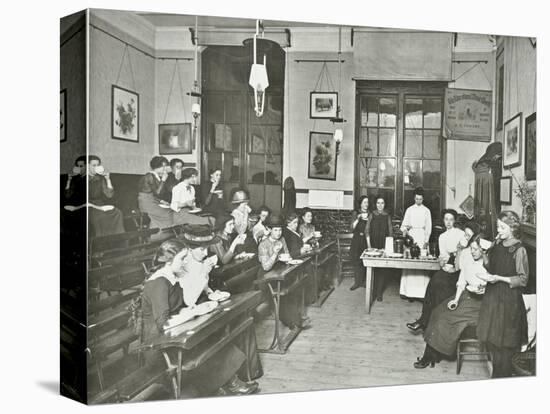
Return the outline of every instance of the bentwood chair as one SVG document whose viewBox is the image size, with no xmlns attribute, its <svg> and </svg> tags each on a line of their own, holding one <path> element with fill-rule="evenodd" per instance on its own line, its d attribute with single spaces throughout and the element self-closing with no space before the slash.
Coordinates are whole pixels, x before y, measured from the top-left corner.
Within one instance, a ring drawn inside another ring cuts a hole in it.
<svg viewBox="0 0 550 414">
<path fill-rule="evenodd" d="M 351 242 L 353 235 L 352 233 L 338 233 L 336 240 L 337 244 L 338 262 L 338 280 L 341 284 L 342 279 L 347 276 L 354 277 L 355 268 L 355 264 L 350 255 Z"/>
</svg>

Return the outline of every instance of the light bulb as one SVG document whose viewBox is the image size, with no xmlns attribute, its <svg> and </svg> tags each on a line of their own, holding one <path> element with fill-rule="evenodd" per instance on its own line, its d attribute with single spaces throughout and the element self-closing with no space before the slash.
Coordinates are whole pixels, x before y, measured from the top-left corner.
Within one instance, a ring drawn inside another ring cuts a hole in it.
<svg viewBox="0 0 550 414">
<path fill-rule="evenodd" d="M 336 129 L 334 132 L 334 141 L 338 143 L 341 143 L 343 140 L 343 133 L 342 129 Z"/>
<path fill-rule="evenodd" d="M 193 102 L 191 111 L 193 115 L 194 117 L 195 115 L 195 117 L 201 114 L 201 107 L 199 103 L 194 103 Z"/>
</svg>

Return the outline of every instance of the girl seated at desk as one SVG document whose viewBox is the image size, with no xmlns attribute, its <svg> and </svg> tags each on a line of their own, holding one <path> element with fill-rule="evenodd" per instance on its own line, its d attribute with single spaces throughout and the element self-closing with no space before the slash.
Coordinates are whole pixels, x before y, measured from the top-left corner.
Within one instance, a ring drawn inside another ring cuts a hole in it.
<svg viewBox="0 0 550 414">
<path fill-rule="evenodd" d="M 198 245 L 193 242 L 188 249 L 182 242 L 176 240 L 169 240 L 162 244 L 155 255 L 154 262 L 158 269 L 145 283 L 142 296 L 143 338 L 145 342 L 163 335 L 164 331 L 164 325 L 171 315 L 176 314 L 182 308 L 186 306 L 186 300 L 192 300 L 197 292 L 191 288 L 191 295 L 187 294 L 184 286 L 189 285 L 189 275 L 190 267 L 194 268 L 194 262 L 198 262 L 204 259 L 207 242 L 202 245 Z M 188 397 L 216 395 L 244 395 L 254 393 L 259 390 L 257 382 L 246 383 L 239 379 L 237 373 L 243 370 L 246 358 L 245 354 L 233 345 L 228 345 L 196 369 L 186 373 L 184 395 Z M 153 351 L 146 351 L 145 356 L 148 364 L 163 363 L 160 353 Z"/>
<path fill-rule="evenodd" d="M 298 216 L 294 213 L 290 213 L 286 220 L 287 225 L 283 232 L 283 236 L 286 242 L 290 252 L 291 258 L 297 258 L 313 250 L 309 244 L 305 244 L 303 238 L 298 232 Z"/>
<path fill-rule="evenodd" d="M 161 200 L 162 196 L 166 191 L 168 176 L 168 160 L 162 156 L 156 156 L 151 159 L 150 164 L 151 171 L 147 173 L 140 179 L 138 187 L 138 203 L 140 210 L 148 215 L 150 219 L 150 228 L 157 228 L 161 229 L 168 228 L 173 226 L 173 212 L 169 209 L 166 201 Z"/>
<path fill-rule="evenodd" d="M 260 277 L 272 270 L 279 259 L 279 254 L 284 253 L 289 254 L 289 250 L 286 242 L 282 236 L 283 232 L 283 219 L 278 215 L 273 215 L 269 217 L 267 225 L 270 230 L 269 236 L 260 242 L 258 249 L 258 257 L 261 267 L 258 276 Z M 300 308 L 298 295 L 289 295 L 281 298 L 280 309 L 280 319 L 283 324 L 292 329 L 299 327 L 303 329 L 310 326 L 310 320 L 307 316 L 303 316 Z M 270 295 L 268 289 L 264 287 L 264 294 Z"/>
<path fill-rule="evenodd" d="M 216 217 L 216 229 L 219 240 L 218 242 L 209 246 L 209 250 L 217 256 L 222 265 L 224 265 L 232 261 L 236 256 L 235 250 L 238 246 L 243 244 L 247 236 L 244 234 L 238 235 L 234 238 L 232 238 L 234 231 L 234 217 L 227 215 L 224 215 Z"/>
<path fill-rule="evenodd" d="M 313 211 L 307 207 L 302 210 L 301 216 L 302 222 L 299 227 L 299 232 L 305 244 L 311 239 L 315 237 L 315 226 L 311 223 L 313 223 Z"/>
<path fill-rule="evenodd" d="M 450 296 L 437 306 L 432 312 L 424 334 L 426 345 L 423 356 L 414 363 L 414 367 L 420 369 L 431 365 L 432 367 L 444 357 L 449 358 L 453 357 L 456 350 L 457 343 L 463 331 L 469 326 L 477 325 L 478 318 L 486 283 L 479 275 L 488 273 L 484 266 L 484 256 L 491 243 L 483 239 L 478 234 L 470 239 L 468 244 L 469 248 L 464 250 L 464 258 L 461 262 L 462 266 L 456 286 L 456 292 L 454 296 Z"/>
<path fill-rule="evenodd" d="M 190 212 L 196 210 L 196 201 L 194 185 L 199 172 L 193 168 L 186 168 L 181 172 L 182 181 L 173 188 L 172 193 L 172 200 L 170 206 L 174 213 L 173 214 L 174 225 L 189 224 L 198 225 L 211 223 L 210 222 L 209 218 L 199 216 Z"/>
</svg>

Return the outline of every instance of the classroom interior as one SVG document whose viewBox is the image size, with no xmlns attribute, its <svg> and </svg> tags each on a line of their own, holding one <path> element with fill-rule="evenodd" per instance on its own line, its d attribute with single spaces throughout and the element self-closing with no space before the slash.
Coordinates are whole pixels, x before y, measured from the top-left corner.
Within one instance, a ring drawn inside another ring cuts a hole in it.
<svg viewBox="0 0 550 414">
<path fill-rule="evenodd" d="M 128 324 L 130 308 L 148 275 L 148 265 L 162 241 L 186 237 L 184 227 L 157 228 L 139 205 L 140 179 L 149 172 L 153 156 L 182 160 L 183 167 L 197 170 L 195 189 L 199 208 L 212 170 L 220 170 L 226 213 L 231 213 L 235 192 L 244 189 L 252 214 L 268 206 L 271 215 L 285 217 L 311 210 L 315 228 L 321 235 L 311 254 L 293 269 L 285 267 L 269 285 L 272 295 L 259 288 L 258 270 L 261 266 L 256 258 L 236 260 L 213 269 L 210 278 L 217 288 L 249 302 L 238 316 L 236 301 L 223 312 L 200 316 L 188 332 L 206 335 L 195 347 L 191 333 L 183 342 L 183 358 L 198 366 L 220 350 L 214 345 L 238 341 L 243 330 L 254 333 L 263 374 L 255 379 L 261 394 L 375 386 L 491 379 L 491 364 L 474 343 L 472 355 L 442 361 L 433 368 L 418 370 L 412 366 L 425 348 L 424 338 L 406 327 L 422 310 L 422 298 L 407 298 L 401 292 L 401 270 L 387 271 L 383 300 L 376 299 L 369 277 L 364 288 L 349 290 L 355 282 L 350 245 L 358 198 L 367 195 L 371 211 L 382 194 L 391 217 L 392 235 L 398 238 L 406 209 L 414 204 L 416 188 L 422 187 L 424 203 L 431 213 L 432 227 L 428 248 L 434 256 L 439 236 L 445 231 L 442 210 L 455 209 L 457 225 L 475 219 L 489 241 L 496 237 L 496 217 L 503 209 L 515 212 L 521 220 L 521 239 L 529 260 L 529 278 L 523 295 L 536 296 L 536 210 L 523 199 L 520 191 L 536 193 L 536 145 L 526 127 L 536 124 L 536 40 L 527 37 L 342 26 L 326 24 L 92 9 L 62 18 L 60 36 L 62 123 L 60 161 L 61 215 L 67 214 L 64 197 L 68 178 L 79 155 L 96 155 L 109 175 L 115 192 L 110 203 L 121 213 L 123 233 L 95 235 L 82 220 L 83 235 L 62 245 L 62 347 L 63 394 L 92 403 L 105 403 L 184 398 L 185 377 L 176 366 L 143 364 L 139 337 Z M 488 129 L 473 138 L 455 136 L 447 129 L 448 91 L 478 91 L 489 96 Z M 283 326 L 273 308 L 274 297 L 296 288 L 302 291 L 301 305 L 312 325 L 301 330 Z M 116 136 L 116 93 L 128 93 L 139 102 L 134 133 Z M 260 95 L 249 83 L 256 32 L 259 63 L 265 63 L 269 84 Z M 315 157 L 320 142 L 327 142 L 331 159 L 320 169 Z M 479 162 L 499 142 L 500 159 L 483 170 Z M 507 131 L 520 119 L 516 150 L 507 140 Z M 337 97 L 327 114 L 315 94 Z M 536 306 L 529 307 L 530 339 L 535 325 Z M 72 358 L 84 342 L 86 358 Z"/>
</svg>

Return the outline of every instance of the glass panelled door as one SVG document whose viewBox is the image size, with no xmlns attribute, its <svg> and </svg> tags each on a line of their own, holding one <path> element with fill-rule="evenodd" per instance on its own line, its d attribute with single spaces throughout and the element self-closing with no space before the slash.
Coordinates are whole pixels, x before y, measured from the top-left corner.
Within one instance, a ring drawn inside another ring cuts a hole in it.
<svg viewBox="0 0 550 414">
<path fill-rule="evenodd" d="M 442 121 L 442 88 L 406 84 L 381 87 L 378 82 L 373 90 L 358 88 L 357 105 L 358 111 L 357 115 L 356 190 L 356 195 L 368 195 L 372 204 L 375 195 L 383 195 L 386 200 L 386 207 L 393 215 L 402 216 L 406 208 L 413 203 L 413 190 L 421 185 L 425 191 L 425 204 L 432 212 L 434 220 L 440 217 L 444 184 L 445 150 L 441 135 Z"/>
</svg>

